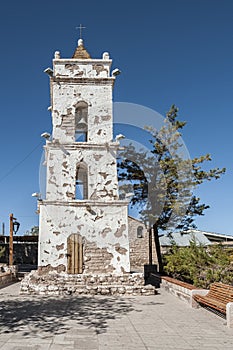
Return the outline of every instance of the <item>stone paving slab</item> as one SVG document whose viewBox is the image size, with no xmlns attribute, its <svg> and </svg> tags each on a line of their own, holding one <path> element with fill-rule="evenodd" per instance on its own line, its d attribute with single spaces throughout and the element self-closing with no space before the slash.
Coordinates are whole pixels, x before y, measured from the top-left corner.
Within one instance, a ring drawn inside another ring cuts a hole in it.
<svg viewBox="0 0 233 350">
<path fill-rule="evenodd" d="M 36 296 L 19 296 L 19 283 L 0 290 L 0 350 L 106 350 L 167 350 L 171 349 L 176 350 L 224 350 L 233 349 L 233 329 L 226 328 L 226 320 L 204 309 L 192 309 L 185 303 L 164 291 L 159 289 L 159 295 L 149 296 L 123 297 L 83 296 L 46 297 Z"/>
</svg>

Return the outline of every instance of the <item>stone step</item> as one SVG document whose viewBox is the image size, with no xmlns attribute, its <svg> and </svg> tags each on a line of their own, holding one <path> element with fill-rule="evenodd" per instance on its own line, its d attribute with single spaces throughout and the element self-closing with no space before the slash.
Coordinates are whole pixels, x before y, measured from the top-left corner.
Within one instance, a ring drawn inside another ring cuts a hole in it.
<svg viewBox="0 0 233 350">
<path fill-rule="evenodd" d="M 62 286 L 54 285 L 48 285 L 50 286 L 42 285 L 38 285 L 34 286 L 32 285 L 28 288 L 22 285 L 21 286 L 21 294 L 33 294 L 56 295 L 61 295 L 65 294 L 72 295 L 86 294 L 97 295 L 155 295 L 155 288 L 152 286 L 127 286 L 117 285 L 111 284 L 113 285 L 108 285 L 102 286 L 104 285 L 94 286 L 80 286 L 75 285 L 71 286 L 67 285 Z"/>
<path fill-rule="evenodd" d="M 61 294 L 90 294 L 95 295 L 99 294 L 104 295 L 121 295 L 125 294 L 130 295 L 150 295 L 155 294 L 155 288 L 149 284 L 145 286 L 144 281 L 143 274 L 132 274 L 118 275 L 110 274 L 106 275 L 102 274 L 101 275 L 95 274 L 85 274 L 71 275 L 54 273 L 41 275 L 34 271 L 25 277 L 21 283 L 21 293 L 24 294 L 63 295 Z"/>
</svg>

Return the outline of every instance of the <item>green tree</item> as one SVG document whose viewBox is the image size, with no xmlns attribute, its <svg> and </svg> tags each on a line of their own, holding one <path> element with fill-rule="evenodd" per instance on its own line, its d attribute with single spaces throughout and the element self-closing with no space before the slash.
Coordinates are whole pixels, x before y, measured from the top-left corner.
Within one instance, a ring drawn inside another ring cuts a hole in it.
<svg viewBox="0 0 233 350">
<path fill-rule="evenodd" d="M 34 226 L 29 230 L 31 231 L 26 231 L 26 235 L 31 235 L 35 236 L 39 235 L 39 226 Z"/>
<path fill-rule="evenodd" d="M 163 127 L 158 131 L 152 127 L 146 127 L 152 136 L 151 142 L 152 148 L 150 153 L 137 149 L 131 144 L 121 153 L 121 157 L 118 163 L 118 176 L 123 190 L 130 184 L 133 195 L 131 201 L 131 205 L 139 208 L 141 219 L 153 226 L 154 238 L 158 259 L 159 271 L 162 272 L 163 267 L 159 241 L 159 230 L 171 232 L 175 230 L 180 230 L 184 231 L 192 227 L 195 227 L 194 220 L 196 216 L 204 214 L 204 210 L 210 207 L 201 202 L 199 198 L 193 195 L 193 190 L 204 182 L 219 178 L 225 172 L 225 168 L 221 169 L 215 168 L 208 170 L 203 170 L 202 165 L 211 161 L 211 156 L 208 154 L 190 159 L 183 157 L 183 146 L 181 140 L 181 132 L 187 122 L 178 121 L 178 109 L 174 104 L 166 115 Z"/>
<path fill-rule="evenodd" d="M 231 262 L 230 255 L 226 249 L 221 244 L 217 244 L 207 247 L 197 243 L 197 242 L 194 238 L 190 243 L 190 247 L 178 247 L 177 245 L 173 244 L 169 253 L 164 255 L 164 271 L 174 278 L 193 284 L 198 287 L 208 288 L 211 283 L 220 281 L 224 283 L 232 284 L 233 278 L 233 266 Z"/>
</svg>

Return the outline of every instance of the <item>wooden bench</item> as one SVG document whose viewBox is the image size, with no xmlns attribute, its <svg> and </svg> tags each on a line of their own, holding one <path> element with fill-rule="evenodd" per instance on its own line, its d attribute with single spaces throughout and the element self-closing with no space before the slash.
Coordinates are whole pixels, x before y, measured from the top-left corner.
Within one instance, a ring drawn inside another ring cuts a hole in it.
<svg viewBox="0 0 233 350">
<path fill-rule="evenodd" d="M 223 314 L 227 314 L 227 304 L 233 302 L 233 286 L 225 284 L 218 282 L 217 282 L 210 285 L 210 288 L 207 294 L 203 296 L 198 294 L 193 295 L 193 299 L 200 304 L 200 305 L 209 307 Z"/>
</svg>

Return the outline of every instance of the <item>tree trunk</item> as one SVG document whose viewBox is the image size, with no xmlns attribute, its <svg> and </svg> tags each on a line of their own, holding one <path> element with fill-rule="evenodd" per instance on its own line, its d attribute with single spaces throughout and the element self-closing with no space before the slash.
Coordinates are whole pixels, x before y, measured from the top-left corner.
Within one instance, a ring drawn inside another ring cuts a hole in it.
<svg viewBox="0 0 233 350">
<path fill-rule="evenodd" d="M 159 240 L 158 229 L 155 223 L 153 226 L 154 235 L 154 239 L 156 251 L 158 263 L 158 270 L 161 275 L 163 272 L 163 264 L 162 260 L 161 249 Z"/>
<path fill-rule="evenodd" d="M 152 229 L 150 226 L 149 231 L 149 265 L 152 265 L 153 261 L 152 252 Z"/>
</svg>

